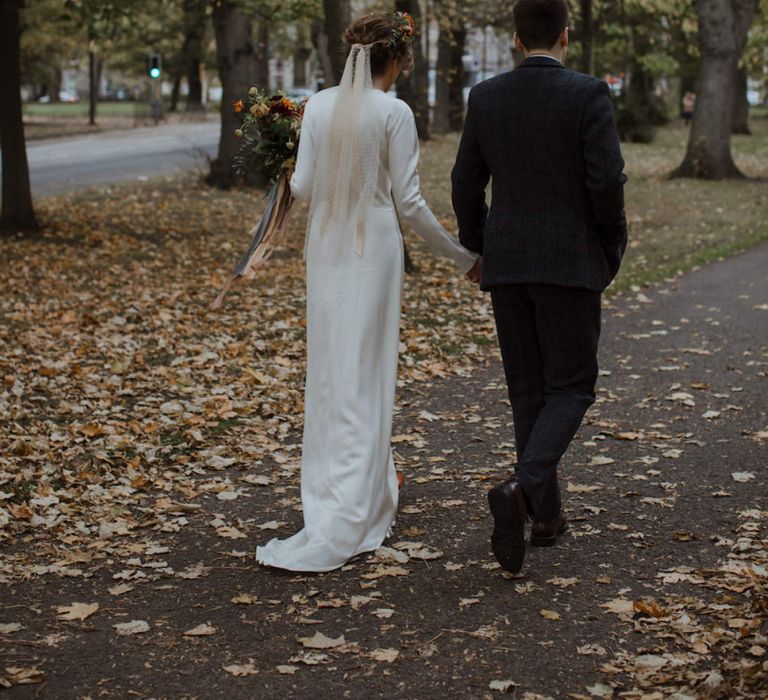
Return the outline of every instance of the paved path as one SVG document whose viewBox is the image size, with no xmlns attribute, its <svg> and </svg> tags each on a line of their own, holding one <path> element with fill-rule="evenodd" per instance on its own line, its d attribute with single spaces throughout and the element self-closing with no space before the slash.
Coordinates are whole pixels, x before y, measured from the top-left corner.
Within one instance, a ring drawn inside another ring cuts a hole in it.
<svg viewBox="0 0 768 700">
<path fill-rule="evenodd" d="M 531 551 L 521 580 L 504 579 L 489 553 L 485 491 L 509 467 L 512 437 L 509 412 L 496 355 L 470 379 L 446 381 L 400 395 L 395 434 L 418 438 L 396 443 L 407 476 L 395 540 L 418 540 L 445 553 L 439 559 L 405 563 L 406 575 L 365 578 L 377 568 L 364 556 L 342 571 L 320 576 L 301 576 L 259 569 L 251 559 L 231 556 L 274 534 L 257 529 L 263 521 L 285 521 L 281 534 L 299 527 L 302 515 L 291 506 L 298 490 L 290 485 L 278 499 L 272 489 L 257 490 L 253 498 L 225 502 L 201 495 L 203 507 L 179 533 L 157 533 L 160 545 L 168 544 L 167 564 L 179 572 L 202 561 L 186 581 L 147 572 L 131 594 L 115 597 L 105 593 L 122 563 L 100 567 L 89 580 L 57 578 L 11 585 L 2 595 L 23 606 L 15 617 L 26 626 L 25 639 L 53 633 L 51 606 L 67 601 L 99 601 L 112 618 L 152 620 L 149 634 L 119 638 L 98 615 L 50 645 L 9 647 L 15 664 L 39 662 L 46 671 L 47 685 L 12 689 L 8 697 L 309 698 L 477 698 L 501 695 L 488 686 L 493 681 L 515 681 L 518 697 L 584 697 L 600 681 L 631 689 L 631 681 L 620 674 L 607 676 L 600 668 L 621 651 L 655 653 L 679 643 L 683 667 L 700 674 L 727 662 L 727 655 L 691 653 L 685 625 L 666 638 L 636 634 L 638 622 L 624 621 L 601 606 L 614 599 L 671 596 L 685 589 L 659 581 L 658 572 L 681 566 L 710 570 L 727 555 L 748 510 L 766 506 L 766 441 L 759 435 L 768 428 L 768 244 L 759 248 L 658 287 L 618 299 L 606 311 L 599 397 L 563 465 L 562 480 L 573 531 L 557 548 Z M 231 522 L 238 516 L 249 539 L 232 543 L 214 536 L 208 523 L 216 512 Z M 330 638 L 346 637 L 347 646 L 317 651 L 305 650 L 296 640 L 319 632 Z M 181 638 L 181 632 L 208 621 L 218 632 L 208 637 Z M 400 652 L 394 663 L 373 657 L 381 649 Z M 226 665 L 244 666 L 241 678 L 221 670 Z M 753 474 L 747 484 L 733 479 L 733 472 Z M 250 606 L 229 602 L 239 594 Z M 735 697 L 727 689 L 710 697 Z M 542 610 L 555 612 L 560 619 L 547 619 Z M 698 608 L 690 624 L 705 614 Z"/>
<path fill-rule="evenodd" d="M 61 139 L 31 142 L 27 146 L 33 192 L 38 196 L 58 194 L 100 184 L 133 180 L 144 180 L 154 176 L 171 174 L 180 171 L 204 168 L 207 156 L 214 156 L 218 147 L 220 128 L 218 121 L 178 123 L 120 131 L 114 131 Z"/>
</svg>

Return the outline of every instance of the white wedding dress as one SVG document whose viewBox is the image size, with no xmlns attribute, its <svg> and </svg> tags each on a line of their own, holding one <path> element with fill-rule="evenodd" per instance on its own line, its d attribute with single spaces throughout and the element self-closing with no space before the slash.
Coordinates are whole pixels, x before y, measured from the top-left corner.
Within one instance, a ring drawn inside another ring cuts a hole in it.
<svg viewBox="0 0 768 700">
<path fill-rule="evenodd" d="M 321 227 L 326 203 L 316 201 L 307 234 L 307 365 L 301 483 L 304 529 L 285 540 L 274 539 L 257 549 L 256 558 L 262 564 L 294 571 L 322 572 L 339 568 L 357 554 L 379 548 L 395 519 L 399 490 L 390 445 L 397 370 L 403 263 L 403 245 L 396 212 L 434 251 L 453 259 L 461 273 L 469 270 L 477 258 L 446 233 L 421 197 L 417 169 L 419 145 L 413 113 L 405 103 L 376 89 L 367 88 L 364 96 L 365 130 L 373 130 L 379 142 L 378 184 L 365 211 L 362 250 L 357 247 L 354 216 L 348 226 Z M 320 145 L 330 137 L 335 103 L 341 88 L 330 88 L 312 97 L 305 112 L 295 173 L 291 181 L 293 195 L 308 200 L 317 189 L 315 181 L 327 172 Z"/>
</svg>

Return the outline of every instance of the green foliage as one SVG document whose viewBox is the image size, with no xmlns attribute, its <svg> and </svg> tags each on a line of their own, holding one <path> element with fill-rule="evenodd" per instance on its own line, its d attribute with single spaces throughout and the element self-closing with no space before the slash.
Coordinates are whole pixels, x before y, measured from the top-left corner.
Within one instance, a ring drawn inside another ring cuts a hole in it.
<svg viewBox="0 0 768 700">
<path fill-rule="evenodd" d="M 131 16 L 145 0 L 64 0 L 64 6 L 84 27 L 87 39 L 92 44 L 100 44 L 112 41 L 121 30 L 129 25 Z"/>
<path fill-rule="evenodd" d="M 59 84 L 58 74 L 63 64 L 75 59 L 80 55 L 85 39 L 82 29 L 65 7 L 63 0 L 28 0 L 24 4 L 21 15 L 21 72 L 24 82 L 39 85 L 53 86 Z"/>
<path fill-rule="evenodd" d="M 232 4 L 241 6 L 247 13 L 259 20 L 265 20 L 272 23 L 282 23 L 295 21 L 303 19 L 314 19 L 322 16 L 322 0 L 229 0 Z"/>
<path fill-rule="evenodd" d="M 595 32 L 595 66 L 597 75 L 624 72 L 630 76 L 639 71 L 651 77 L 652 83 L 662 77 L 679 76 L 688 81 L 695 79 L 698 61 L 697 33 L 697 21 L 693 3 L 689 0 L 627 0 L 619 4 L 611 0 L 594 0 L 593 5 Z M 581 18 L 577 10 L 571 18 L 572 58 L 580 56 Z"/>
<path fill-rule="evenodd" d="M 742 64 L 746 67 L 750 77 L 762 80 L 767 83 L 765 68 L 766 59 L 765 48 L 768 44 L 768 0 L 760 0 L 748 38 L 746 47 L 742 59 Z"/>
<path fill-rule="evenodd" d="M 162 55 L 163 71 L 169 80 L 181 69 L 182 47 L 184 43 L 184 20 L 183 3 L 179 0 L 162 0 L 156 3 L 141 1 L 135 2 L 130 23 L 123 25 L 106 48 L 108 52 L 109 65 L 129 75 L 140 76 L 145 73 L 147 56 L 151 52 L 158 52 Z"/>
</svg>

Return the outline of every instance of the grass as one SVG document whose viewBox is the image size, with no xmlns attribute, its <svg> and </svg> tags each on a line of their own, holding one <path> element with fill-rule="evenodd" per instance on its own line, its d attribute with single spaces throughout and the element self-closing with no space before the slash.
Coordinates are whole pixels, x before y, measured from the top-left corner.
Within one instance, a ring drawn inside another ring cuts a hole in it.
<svg viewBox="0 0 768 700">
<path fill-rule="evenodd" d="M 616 285 L 619 290 L 635 284 L 652 282 L 744 250 L 768 238 L 768 118 L 752 118 L 753 135 L 733 137 L 733 153 L 739 168 L 751 179 L 722 181 L 705 181 L 685 179 L 668 180 L 667 175 L 683 159 L 688 133 L 687 129 L 677 125 L 660 130 L 655 142 L 649 145 L 630 144 L 624 148 L 629 178 L 626 200 L 630 229 L 630 245 L 624 269 Z"/>
<path fill-rule="evenodd" d="M 89 125 L 89 106 L 87 100 L 76 103 L 57 103 L 51 104 L 25 103 L 23 107 L 25 126 L 25 136 L 28 141 L 51 138 L 60 138 L 108 130 L 132 128 L 136 126 L 154 124 L 151 118 L 149 104 L 145 101 L 123 101 L 99 102 L 97 106 L 96 125 Z M 184 102 L 180 102 L 177 113 L 173 114 L 167 112 L 168 104 L 166 103 L 165 122 L 191 119 L 205 119 L 207 114 L 214 115 L 218 112 L 214 105 L 210 105 L 207 112 L 186 114 Z"/>
<path fill-rule="evenodd" d="M 50 103 L 46 104 L 36 103 L 25 103 L 23 107 L 24 116 L 44 117 L 54 119 L 87 117 L 89 112 L 89 105 L 86 99 L 76 103 Z M 137 109 L 142 109 L 144 105 L 131 101 L 99 102 L 97 106 L 97 115 L 110 116 L 132 117 Z"/>
<path fill-rule="evenodd" d="M 757 112 L 751 120 L 752 136 L 734 136 L 732 145 L 736 162 L 749 179 L 725 181 L 706 181 L 668 178 L 669 173 L 683 160 L 689 131 L 678 123 L 659 129 L 652 144 L 624 144 L 623 148 L 629 180 L 625 188 L 626 207 L 630 230 L 630 243 L 621 271 L 611 290 L 620 291 L 658 281 L 746 249 L 768 238 L 768 117 Z M 423 146 L 421 170 L 425 196 L 443 222 L 453 228 L 448 177 L 458 143 L 458 136 L 437 137 Z"/>
</svg>

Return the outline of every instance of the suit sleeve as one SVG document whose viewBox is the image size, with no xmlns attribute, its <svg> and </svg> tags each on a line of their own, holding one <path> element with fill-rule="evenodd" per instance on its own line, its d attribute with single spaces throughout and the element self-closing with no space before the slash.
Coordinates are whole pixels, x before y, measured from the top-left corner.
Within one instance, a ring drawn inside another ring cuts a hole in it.
<svg viewBox="0 0 768 700">
<path fill-rule="evenodd" d="M 593 217 L 597 227 L 601 245 L 606 256 L 612 277 L 618 272 L 627 243 L 627 226 L 624 205 L 623 185 L 628 180 L 623 171 L 624 166 L 607 83 L 600 82 L 586 104 L 582 124 L 583 155 L 586 173 L 586 184 L 589 195 Z"/>
<path fill-rule="evenodd" d="M 459 239 L 466 248 L 482 255 L 483 251 L 483 233 L 488 213 L 485 191 L 490 178 L 490 172 L 480 148 L 473 121 L 472 95 L 471 93 L 463 131 L 452 175 L 452 200 L 459 227 Z"/>
<path fill-rule="evenodd" d="M 388 137 L 388 156 L 393 198 L 397 211 L 404 222 L 418 235 L 423 238 L 432 251 L 451 259 L 462 273 L 472 269 L 477 257 L 446 232 L 433 214 L 420 192 L 420 180 L 418 172 L 419 150 L 419 143 L 415 119 L 411 109 L 403 102 L 401 107 L 393 119 Z"/>
</svg>

